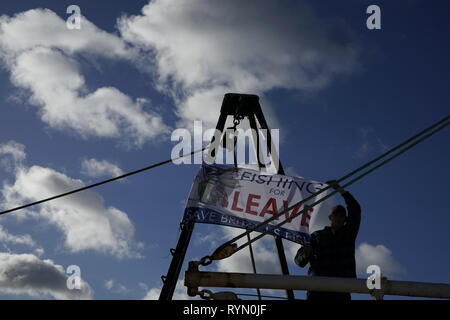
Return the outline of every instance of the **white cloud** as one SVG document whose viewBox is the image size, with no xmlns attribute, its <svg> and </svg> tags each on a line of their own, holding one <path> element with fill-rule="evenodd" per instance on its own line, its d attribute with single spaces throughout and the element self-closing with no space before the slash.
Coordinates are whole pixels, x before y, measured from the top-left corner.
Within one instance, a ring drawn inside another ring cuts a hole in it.
<svg viewBox="0 0 450 320">
<path fill-rule="evenodd" d="M 5 15 L 0 17 L 0 44 L 7 53 L 15 52 L 13 53 L 22 52 L 40 46 L 44 47 L 61 49 L 70 54 L 84 52 L 104 56 L 126 58 L 133 54 L 122 40 L 114 34 L 110 34 L 98 28 L 83 16 L 81 22 L 82 28 L 79 30 L 69 30 L 66 25 L 66 22 L 49 9 L 33 9 L 15 15 L 14 17 L 9 17 Z"/>
<path fill-rule="evenodd" d="M 352 154 L 352 159 L 361 159 L 365 158 L 371 154 L 375 152 L 382 153 L 386 152 L 389 148 L 375 133 L 374 129 L 371 127 L 367 127 L 358 129 L 358 134 L 362 142 L 356 150 Z"/>
<path fill-rule="evenodd" d="M 105 286 L 108 290 L 112 289 L 112 288 L 114 284 L 114 280 L 111 279 L 105 282 Z"/>
<path fill-rule="evenodd" d="M 35 249 L 34 251 L 36 255 L 40 257 L 41 256 L 43 255 L 45 251 L 44 249 L 40 247 L 40 248 Z"/>
<path fill-rule="evenodd" d="M 22 294 L 26 294 L 38 298 L 45 298 L 52 297 L 56 299 L 91 299 L 93 295 L 92 290 L 87 282 L 81 280 L 81 290 L 69 290 L 67 287 L 67 276 L 63 267 L 55 264 L 52 260 L 43 260 L 32 254 L 20 254 L 0 253 L 0 293 L 17 295 Z"/>
<path fill-rule="evenodd" d="M 257 273 L 272 274 L 280 274 L 281 271 L 273 236 L 267 236 L 251 244 L 254 254 Z M 249 248 L 241 250 L 230 257 L 222 260 L 218 260 L 216 264 L 216 270 L 220 272 L 234 272 L 253 273 L 252 263 L 251 262 Z M 246 230 L 227 227 L 220 227 L 224 235 L 224 242 L 244 232 Z M 242 239 L 237 241 L 238 245 L 240 245 L 247 242 L 247 236 Z M 253 238 L 261 233 L 252 233 L 251 236 Z"/>
<path fill-rule="evenodd" d="M 8 171 L 12 171 L 14 167 L 21 164 L 26 158 L 25 146 L 12 140 L 8 142 L 0 144 L 0 156 L 2 156 L 0 160 L 0 164 Z"/>
<path fill-rule="evenodd" d="M 187 294 L 187 289 L 184 285 L 184 281 L 185 280 L 181 279 L 177 281 L 176 287 L 173 295 L 172 300 L 189 300 L 196 299 L 193 297 L 189 297 Z M 148 291 L 143 299 L 144 300 L 158 300 L 161 290 L 161 288 L 154 287 L 149 290 Z"/>
<path fill-rule="evenodd" d="M 139 281 L 138 286 L 141 290 L 148 291 L 149 289 L 149 287 L 147 286 L 148 285 L 142 282 L 140 282 Z"/>
<path fill-rule="evenodd" d="M 105 281 L 105 288 L 113 292 L 121 294 L 125 294 L 131 291 L 122 284 L 117 282 L 113 279 L 109 279 L 111 280 Z"/>
<path fill-rule="evenodd" d="M 371 245 L 367 243 L 363 243 L 359 245 L 356 251 L 356 257 L 357 273 L 367 277 L 366 269 L 370 265 L 378 265 L 380 268 L 383 275 L 389 277 L 398 276 L 404 274 L 407 270 L 392 256 L 392 252 L 388 248 L 383 245 Z"/>
<path fill-rule="evenodd" d="M 142 247 L 142 243 L 133 242 L 134 227 L 126 213 L 114 207 L 106 207 L 103 198 L 94 191 L 86 190 L 85 191 L 44 203 L 38 207 L 27 210 L 18 216 L 22 219 L 29 216 L 47 221 L 57 227 L 64 235 L 65 246 L 72 252 L 78 252 L 88 250 L 93 250 L 114 255 L 120 258 L 125 257 L 141 257 L 136 251 Z M 22 165 L 15 168 L 15 180 L 12 184 L 5 182 L 1 190 L 3 197 L 2 207 L 6 209 L 30 202 L 39 200 L 71 190 L 83 187 L 84 183 L 80 179 L 75 179 L 49 168 L 38 166 L 29 167 Z M 20 241 L 31 244 L 31 238 L 4 235 L 5 239 L 16 242 Z"/>
<path fill-rule="evenodd" d="M 105 176 L 115 177 L 123 174 L 123 172 L 119 166 L 108 161 L 104 160 L 98 160 L 94 158 L 89 159 L 84 159 L 82 162 L 82 173 L 89 177 L 95 177 L 93 178 Z"/>
<path fill-rule="evenodd" d="M 178 115 L 185 120 L 200 119 L 215 123 L 224 93 L 232 91 L 262 94 L 274 88 L 280 88 L 304 90 L 316 90 L 324 88 L 336 75 L 351 72 L 355 69 L 357 52 L 344 25 L 319 18 L 310 8 L 303 3 L 272 0 L 241 1 L 237 0 L 221 1 L 197 0 L 155 0 L 143 7 L 141 15 L 124 17 L 119 20 L 119 28 L 124 39 L 152 53 L 156 62 L 160 89 L 173 95 L 178 105 Z"/>
<path fill-rule="evenodd" d="M 134 100 L 114 87 L 102 87 L 90 93 L 86 86 L 85 79 L 79 71 L 80 67 L 75 58 L 75 54 L 94 55 L 113 58 L 132 58 L 134 54 L 119 37 L 100 30 L 84 18 L 81 30 L 68 30 L 63 20 L 50 10 L 37 9 L 24 12 L 12 17 L 0 16 L 0 54 L 11 72 L 11 80 L 19 88 L 28 89 L 31 93 L 29 102 L 39 108 L 41 119 L 52 128 L 73 131 L 83 137 L 119 138 L 133 146 L 140 146 L 145 142 L 169 131 L 160 116 L 150 111 L 144 111 L 143 106 L 145 99 Z"/>
<path fill-rule="evenodd" d="M 258 240 L 252 243 L 256 269 L 258 274 L 281 274 L 280 262 L 275 244 L 274 237 L 269 235 Z M 214 265 L 214 271 L 221 272 L 253 273 L 253 269 L 251 259 L 249 248 L 248 247 L 225 259 L 217 261 Z M 285 251 L 287 263 L 292 262 L 299 247 L 299 245 L 293 242 L 283 240 L 283 244 Z M 226 227 L 220 227 L 224 237 L 219 245 L 245 231 L 246 230 Z M 278 296 L 284 297 L 286 292 L 283 290 L 261 289 L 261 295 Z M 230 288 L 224 291 L 230 290 L 236 293 L 244 293 L 243 289 L 234 289 Z M 243 239 L 236 242 L 240 245 L 247 241 L 247 237 L 244 237 Z M 261 233 L 251 233 L 251 239 L 260 234 Z M 252 295 L 256 292 L 250 292 Z M 243 296 L 239 298 L 245 298 Z"/>
<path fill-rule="evenodd" d="M 44 219 L 53 224 L 64 233 L 66 247 L 73 252 L 88 250 L 94 250 L 112 254 L 118 257 L 135 256 L 130 247 L 134 233 L 134 227 L 127 214 L 114 207 L 105 207 L 102 197 L 92 191 L 86 191 L 42 204 L 38 210 L 38 218 Z M 85 186 L 81 180 L 71 178 L 52 169 L 38 166 L 27 168 L 23 167 L 17 170 L 15 183 L 11 184 L 5 184 L 2 191 L 5 201 L 4 206 L 12 206 L 29 201 L 36 201 L 57 194 Z"/>
<path fill-rule="evenodd" d="M 31 236 L 27 234 L 23 235 L 15 235 L 11 234 L 4 228 L 0 224 L 0 242 L 23 245 L 31 247 L 35 247 L 36 245 L 35 241 L 31 238 Z"/>
<path fill-rule="evenodd" d="M 12 80 L 17 86 L 30 89 L 33 93 L 30 102 L 41 108 L 41 119 L 52 127 L 60 129 L 71 129 L 86 138 L 90 136 L 120 138 L 123 134 L 137 146 L 141 145 L 146 141 L 166 132 L 167 128 L 159 116 L 144 111 L 139 101 L 135 102 L 129 97 L 113 87 L 104 87 L 82 97 L 80 92 L 84 86 L 84 79 L 78 71 L 77 62 L 54 49 L 42 48 L 36 48 L 23 53 L 17 58 L 16 63 L 12 68 Z"/>
</svg>

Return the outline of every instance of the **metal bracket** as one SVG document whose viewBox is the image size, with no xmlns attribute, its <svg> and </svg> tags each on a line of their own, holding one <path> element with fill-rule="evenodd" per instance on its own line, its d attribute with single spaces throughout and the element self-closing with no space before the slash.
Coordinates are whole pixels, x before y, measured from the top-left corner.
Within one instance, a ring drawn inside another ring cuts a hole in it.
<svg viewBox="0 0 450 320">
<path fill-rule="evenodd" d="M 199 269 L 200 261 L 190 261 L 188 264 L 188 268 L 187 272 L 199 272 Z M 199 291 L 198 288 L 199 287 L 191 287 L 186 285 L 186 283 L 185 284 L 186 288 L 187 286 L 187 294 L 192 297 L 193 297 L 197 296 Z M 184 278 L 186 279 L 186 277 Z M 184 281 L 186 282 L 186 280 Z"/>
<path fill-rule="evenodd" d="M 373 299 L 378 300 L 383 300 L 384 298 L 384 294 L 387 284 L 388 284 L 387 279 L 387 278 L 382 276 L 381 279 L 381 288 L 379 289 L 374 289 L 369 292 Z"/>
</svg>

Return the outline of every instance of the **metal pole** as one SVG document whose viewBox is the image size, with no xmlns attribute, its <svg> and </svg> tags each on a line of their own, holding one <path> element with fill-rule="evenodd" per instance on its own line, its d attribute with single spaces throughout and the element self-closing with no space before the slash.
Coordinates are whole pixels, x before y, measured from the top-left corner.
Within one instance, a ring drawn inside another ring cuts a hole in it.
<svg viewBox="0 0 450 320">
<path fill-rule="evenodd" d="M 185 286 L 190 287 L 222 287 L 245 288 L 278 289 L 303 290 L 314 291 L 337 292 L 345 292 L 375 294 L 420 297 L 433 298 L 450 299 L 450 284 L 398 281 L 392 281 L 382 278 L 380 290 L 367 288 L 367 279 L 361 279 L 325 277 L 259 274 L 231 273 L 188 271 L 185 274 Z"/>
<path fill-rule="evenodd" d="M 171 300 L 176 286 L 184 259 L 190 240 L 195 224 L 192 222 L 185 222 L 181 224 L 182 228 L 181 232 L 176 248 L 172 253 L 173 257 L 166 276 L 162 276 L 163 284 L 159 298 L 159 300 Z M 226 114 L 221 112 L 218 122 L 215 129 L 223 133 L 223 131 L 227 116 Z M 214 158 L 216 157 L 216 148 L 210 147 L 209 151 L 209 155 Z M 213 137 L 210 145 L 217 144 L 221 141 L 216 141 L 215 137 Z"/>
<path fill-rule="evenodd" d="M 257 273 L 256 268 L 256 266 L 253 251 L 251 243 L 249 246 L 250 255 L 252 264 L 253 272 L 255 274 Z M 260 289 L 258 288 L 256 288 L 257 293 L 258 297 L 258 300 L 262 300 L 261 297 Z M 250 234 L 247 234 L 247 238 L 250 243 Z"/>
<path fill-rule="evenodd" d="M 161 277 L 163 281 L 163 286 L 160 293 L 159 300 L 171 300 L 176 286 L 184 259 L 190 240 L 195 224 L 192 222 L 186 222 L 181 224 L 181 233 L 177 243 L 176 249 L 172 252 L 173 256 L 168 272 L 166 276 Z"/>
<path fill-rule="evenodd" d="M 272 140 L 271 133 L 262 111 L 259 101 L 256 108 L 255 109 L 255 115 L 262 129 L 266 129 L 267 131 L 267 148 L 269 151 L 271 155 L 272 160 L 275 164 L 275 166 L 277 169 L 278 174 L 285 174 L 283 167 L 281 163 L 279 155 Z"/>
<path fill-rule="evenodd" d="M 277 249 L 278 254 L 281 268 L 283 276 L 284 275 L 289 275 L 289 270 L 282 241 L 281 237 L 276 236 L 275 238 L 275 242 Z M 293 291 L 292 289 L 288 289 L 286 290 L 287 298 L 290 300 L 295 300 L 295 296 Z"/>
<path fill-rule="evenodd" d="M 284 169 L 281 163 L 278 152 L 275 147 L 272 140 L 271 134 L 261 108 L 259 101 L 255 108 L 255 112 L 254 116 L 258 121 L 262 129 L 267 129 L 267 140 L 266 142 L 267 146 L 267 150 L 269 150 L 272 160 L 276 163 L 277 173 L 283 175 L 285 174 Z M 281 270 L 283 275 L 289 275 L 289 270 L 282 240 L 279 236 L 275 236 L 275 242 L 277 250 L 280 263 Z M 295 300 L 295 296 L 292 290 L 288 289 L 286 292 L 287 298 L 290 300 Z M 259 152 L 257 155 L 258 162 L 259 164 Z M 253 123 L 256 124 L 254 120 Z"/>
</svg>

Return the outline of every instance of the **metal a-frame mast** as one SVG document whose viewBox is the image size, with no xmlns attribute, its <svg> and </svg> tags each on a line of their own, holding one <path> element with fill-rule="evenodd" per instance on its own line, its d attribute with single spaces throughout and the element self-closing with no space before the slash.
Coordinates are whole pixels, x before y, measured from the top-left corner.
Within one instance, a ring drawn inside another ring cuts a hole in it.
<svg viewBox="0 0 450 320">
<path fill-rule="evenodd" d="M 258 162 L 259 169 L 266 166 L 261 162 L 259 148 L 259 130 L 264 128 L 266 135 L 266 150 L 270 153 L 272 160 L 276 165 L 278 174 L 285 174 L 284 170 L 279 159 L 278 152 L 274 146 L 270 132 L 259 102 L 259 98 L 257 95 L 230 93 L 224 95 L 219 118 L 216 127 L 216 131 L 222 132 L 220 140 L 223 137 L 225 124 L 228 116 L 232 116 L 236 119 L 241 119 L 248 118 L 250 126 L 256 133 L 256 137 L 257 141 L 254 141 Z M 173 257 L 166 276 L 162 276 L 163 286 L 158 300 L 171 300 L 174 292 L 179 275 L 194 227 L 194 222 L 183 222 L 180 224 L 181 232 L 176 248 L 170 250 Z M 281 237 L 275 237 L 275 242 L 280 262 L 281 270 L 283 275 L 290 275 Z M 214 145 L 220 144 L 221 141 L 216 141 L 213 136 L 209 150 L 209 154 L 212 159 L 216 157 Z M 294 294 L 292 289 L 286 290 L 288 299 L 293 300 Z M 257 127 L 257 121 L 260 125 L 260 128 Z"/>
</svg>

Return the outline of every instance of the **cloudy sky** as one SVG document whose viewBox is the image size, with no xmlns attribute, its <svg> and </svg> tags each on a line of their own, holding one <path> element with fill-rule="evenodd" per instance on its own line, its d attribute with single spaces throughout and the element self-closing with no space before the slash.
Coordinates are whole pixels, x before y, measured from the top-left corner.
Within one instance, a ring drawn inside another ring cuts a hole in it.
<svg viewBox="0 0 450 320">
<path fill-rule="evenodd" d="M 450 49 L 447 22 L 448 4 L 444 1 L 375 1 L 309 1 L 273 0 L 223 1 L 203 0 L 69 1 L 1 1 L 0 10 L 0 205 L 2 210 L 76 188 L 169 158 L 174 142 L 169 141 L 172 130 L 192 127 L 194 120 L 203 120 L 206 127 L 215 125 L 225 92 L 258 93 L 270 127 L 280 129 L 280 158 L 287 172 L 320 181 L 339 177 L 449 114 Z M 0 299 L 156 299 L 161 286 L 160 276 L 166 273 L 171 258 L 169 249 L 175 246 L 185 201 L 199 165 L 167 165 L 123 180 L 0 217 Z M 358 275 L 366 278 L 365 267 L 376 263 L 390 279 L 448 283 L 450 259 L 446 249 L 450 240 L 448 206 L 444 201 L 449 192 L 449 132 L 445 130 L 349 189 L 363 206 L 362 223 L 357 242 Z M 185 261 L 200 258 L 239 231 L 198 224 Z M 254 246 L 258 272 L 279 273 L 272 238 L 266 237 Z M 232 258 L 212 265 L 211 270 L 251 272 L 248 254 L 244 250 Z M 382 13 L 382 30 L 366 29 L 366 7 L 378 3 Z M 66 7 L 77 3 L 83 16 L 80 30 L 68 30 Z M 67 269 L 71 264 L 81 267 L 81 290 L 67 290 Z M 284 242 L 292 274 L 307 274 L 291 262 L 299 245 Z M 186 298 L 181 278 L 174 298 Z M 304 292 L 296 292 L 297 298 L 304 298 Z"/>
</svg>

